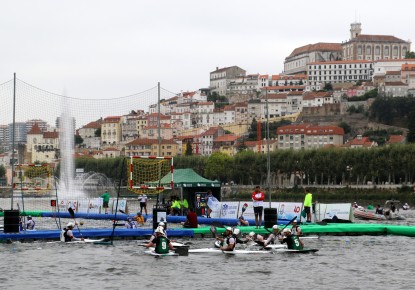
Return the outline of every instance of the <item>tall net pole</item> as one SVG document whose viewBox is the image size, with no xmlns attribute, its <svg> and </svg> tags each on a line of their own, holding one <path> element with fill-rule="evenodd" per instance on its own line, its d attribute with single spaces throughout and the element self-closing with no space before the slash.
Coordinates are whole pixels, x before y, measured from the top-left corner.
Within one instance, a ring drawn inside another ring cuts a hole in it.
<svg viewBox="0 0 415 290">
<path fill-rule="evenodd" d="M 13 186 L 14 182 L 14 176 L 15 158 L 15 133 L 16 135 L 15 128 L 15 117 L 16 97 L 16 73 L 14 73 L 13 95 L 13 124 L 12 126 L 13 130 L 12 139 L 12 176 L 11 183 Z M 13 196 L 13 188 L 12 186 L 11 193 L 11 210 L 13 210 L 13 201 L 14 203 Z"/>
</svg>

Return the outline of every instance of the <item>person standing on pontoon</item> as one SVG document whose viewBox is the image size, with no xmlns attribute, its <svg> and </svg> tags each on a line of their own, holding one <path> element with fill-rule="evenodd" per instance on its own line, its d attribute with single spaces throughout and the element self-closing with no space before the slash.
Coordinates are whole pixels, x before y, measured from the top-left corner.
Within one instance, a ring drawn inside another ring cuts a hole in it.
<svg viewBox="0 0 415 290">
<path fill-rule="evenodd" d="M 310 190 L 308 188 L 304 188 L 305 197 L 303 205 L 305 213 L 306 213 L 306 222 L 309 223 L 311 222 L 311 216 L 312 198 L 312 193 L 308 191 Z"/>
<path fill-rule="evenodd" d="M 146 195 L 146 194 L 142 193 L 144 194 L 141 194 L 138 198 L 140 206 L 140 211 L 143 215 L 143 208 L 144 210 L 144 211 L 147 217 L 147 203 L 148 199 Z"/>
<path fill-rule="evenodd" d="M 264 198 L 265 200 L 265 196 L 264 192 L 261 191 L 260 186 L 256 186 L 255 190 L 252 194 L 253 207 L 255 216 L 255 220 L 256 228 L 260 228 L 260 227 L 262 224 L 263 204 Z"/>
</svg>

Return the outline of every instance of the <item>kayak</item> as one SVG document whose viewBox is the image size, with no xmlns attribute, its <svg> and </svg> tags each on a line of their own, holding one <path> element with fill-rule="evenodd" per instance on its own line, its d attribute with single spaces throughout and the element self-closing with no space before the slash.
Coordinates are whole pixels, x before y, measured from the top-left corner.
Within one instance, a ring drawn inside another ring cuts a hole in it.
<svg viewBox="0 0 415 290">
<path fill-rule="evenodd" d="M 230 255 L 250 254 L 268 254 L 272 253 L 271 251 L 255 250 L 234 250 L 232 251 L 221 251 L 223 254 Z"/>
<path fill-rule="evenodd" d="M 189 251 L 188 252 L 193 254 L 202 253 L 216 254 L 220 254 L 223 252 L 218 248 L 202 248 L 198 249 L 189 249 Z"/>
<path fill-rule="evenodd" d="M 284 244 L 271 244 L 269 245 L 264 247 L 264 249 L 268 250 L 281 249 L 285 249 L 288 247 Z"/>
<path fill-rule="evenodd" d="M 319 239 L 319 236 L 299 236 L 300 239 Z"/>
<path fill-rule="evenodd" d="M 91 239 L 85 238 L 82 242 L 82 240 L 77 241 L 65 242 L 67 243 L 66 244 L 83 243 L 89 243 L 102 242 L 108 240 L 104 238 L 100 239 Z M 46 242 L 49 243 L 65 243 L 64 241 L 49 241 L 51 242 Z"/>
<path fill-rule="evenodd" d="M 149 251 L 145 251 L 144 253 L 149 255 L 156 256 L 179 256 L 178 254 L 170 251 L 170 252 L 163 254 L 156 253 L 154 250 L 147 250 Z"/>
<path fill-rule="evenodd" d="M 281 253 L 304 253 L 302 254 L 307 253 L 314 253 L 318 251 L 318 249 L 304 249 L 300 250 L 290 249 L 275 249 L 274 252 Z"/>
</svg>

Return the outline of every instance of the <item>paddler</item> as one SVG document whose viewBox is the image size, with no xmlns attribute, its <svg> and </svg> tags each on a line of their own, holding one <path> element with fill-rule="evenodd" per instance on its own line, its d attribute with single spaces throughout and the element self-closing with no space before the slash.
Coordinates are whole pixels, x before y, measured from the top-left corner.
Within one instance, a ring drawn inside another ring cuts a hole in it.
<svg viewBox="0 0 415 290">
<path fill-rule="evenodd" d="M 147 244 L 145 244 L 145 247 L 155 247 L 155 252 L 158 254 L 165 254 L 169 253 L 169 250 L 174 250 L 173 246 L 170 241 L 164 234 L 164 230 L 163 228 L 159 226 L 155 231 L 156 235 L 155 239 Z"/>
<path fill-rule="evenodd" d="M 281 244 L 286 243 L 288 249 L 301 250 L 304 248 L 304 244 L 303 243 L 299 238 L 298 236 L 294 235 L 292 235 L 291 230 L 287 228 L 286 227 L 283 231 L 284 237 L 281 237 L 280 240 Z"/>
<path fill-rule="evenodd" d="M 223 241 L 224 245 L 219 248 L 223 251 L 233 251 L 235 247 L 236 243 L 236 241 L 233 235 L 231 227 L 227 227 L 223 238 L 217 237 L 217 240 Z"/>
<path fill-rule="evenodd" d="M 84 238 L 76 238 L 73 234 L 74 223 L 73 222 L 69 222 L 66 227 L 66 228 L 63 229 L 64 232 L 63 233 L 64 240 L 65 242 L 80 241 L 84 241 Z"/>
</svg>

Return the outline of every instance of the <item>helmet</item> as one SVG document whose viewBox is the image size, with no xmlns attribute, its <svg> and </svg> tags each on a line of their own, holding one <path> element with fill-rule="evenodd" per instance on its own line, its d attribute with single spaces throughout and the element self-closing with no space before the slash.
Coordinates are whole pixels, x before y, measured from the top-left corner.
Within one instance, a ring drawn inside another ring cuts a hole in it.
<svg viewBox="0 0 415 290">
<path fill-rule="evenodd" d="M 28 215 L 30 216 L 27 216 L 28 219 L 32 219 L 32 216 Z"/>
<path fill-rule="evenodd" d="M 67 227 L 74 227 L 74 223 L 73 222 L 69 222 L 67 225 Z"/>
<path fill-rule="evenodd" d="M 249 235 L 251 237 L 253 237 L 255 234 L 255 232 L 250 232 Z"/>
<path fill-rule="evenodd" d="M 165 225 L 165 223 L 163 222 L 161 222 L 157 225 L 160 227 L 160 226 L 164 227 Z"/>
<path fill-rule="evenodd" d="M 233 234 L 235 235 L 239 235 L 240 231 L 240 230 L 236 228 L 235 230 L 234 228 Z"/>
<path fill-rule="evenodd" d="M 278 225 L 274 225 L 272 228 L 275 230 L 278 229 Z"/>
<path fill-rule="evenodd" d="M 293 220 L 292 223 L 297 223 L 297 220 Z"/>
<path fill-rule="evenodd" d="M 164 230 L 163 227 L 160 226 L 156 228 L 155 233 L 160 233 L 164 234 Z"/>
<path fill-rule="evenodd" d="M 240 216 L 239 219 L 244 220 L 244 217 L 242 216 Z"/>
<path fill-rule="evenodd" d="M 291 230 L 287 228 L 285 228 L 283 232 L 286 233 L 291 233 Z"/>
<path fill-rule="evenodd" d="M 231 227 L 227 227 L 226 230 L 227 231 L 231 231 L 232 233 L 232 228 Z"/>
</svg>

